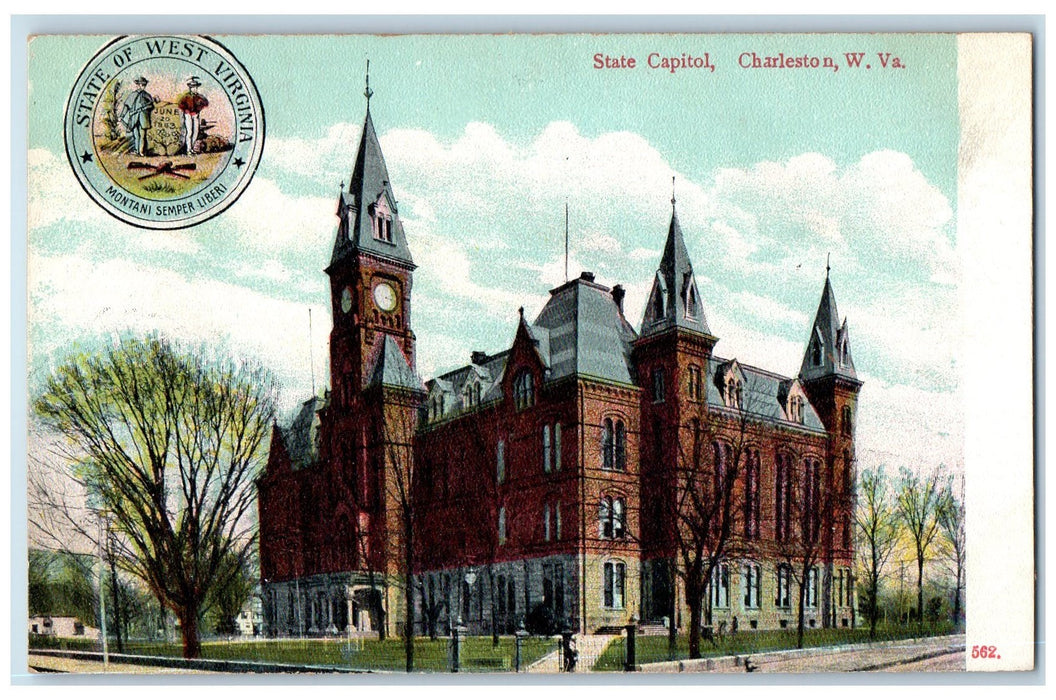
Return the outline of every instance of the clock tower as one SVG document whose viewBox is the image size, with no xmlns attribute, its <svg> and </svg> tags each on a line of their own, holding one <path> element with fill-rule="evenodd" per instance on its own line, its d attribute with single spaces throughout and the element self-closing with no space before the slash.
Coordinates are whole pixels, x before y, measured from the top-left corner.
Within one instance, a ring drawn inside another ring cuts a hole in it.
<svg viewBox="0 0 1056 700">
<path fill-rule="evenodd" d="M 415 373 L 415 340 L 410 323 L 410 309 L 413 263 L 383 156 L 371 116 L 369 103 L 372 92 L 368 86 L 366 115 L 356 158 L 348 189 L 340 192 L 337 209 L 339 220 L 331 261 L 326 269 L 331 285 L 333 327 L 330 340 L 332 401 L 337 407 L 349 407 L 370 382 L 377 364 L 385 353 L 390 341 L 402 354 L 411 373 Z"/>
</svg>

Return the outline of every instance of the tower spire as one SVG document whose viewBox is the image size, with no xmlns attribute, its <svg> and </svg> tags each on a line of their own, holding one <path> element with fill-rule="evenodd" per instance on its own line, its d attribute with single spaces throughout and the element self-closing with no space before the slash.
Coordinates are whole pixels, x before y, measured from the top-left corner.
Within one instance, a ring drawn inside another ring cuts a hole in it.
<svg viewBox="0 0 1056 700">
<path fill-rule="evenodd" d="M 370 100 L 374 92 L 369 85 L 369 59 L 367 59 L 366 68 L 365 85 L 365 89 L 364 94 L 366 98 L 367 102 L 367 108 L 369 111 L 369 106 Z"/>
<path fill-rule="evenodd" d="M 826 279 L 827 281 L 829 277 L 830 267 L 830 257 L 831 253 L 827 253 L 826 262 Z"/>
<path fill-rule="evenodd" d="M 676 201 L 675 190 L 675 177 L 676 176 L 672 175 L 672 194 L 671 201 L 673 212 L 675 205 Z"/>
</svg>

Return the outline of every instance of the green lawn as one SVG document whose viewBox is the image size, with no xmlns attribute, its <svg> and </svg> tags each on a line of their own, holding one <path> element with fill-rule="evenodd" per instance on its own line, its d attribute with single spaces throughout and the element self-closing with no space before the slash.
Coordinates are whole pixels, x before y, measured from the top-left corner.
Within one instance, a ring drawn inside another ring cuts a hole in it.
<svg viewBox="0 0 1056 700">
<path fill-rule="evenodd" d="M 735 634 L 727 634 L 722 640 L 715 643 L 701 640 L 702 657 L 712 657 L 790 649 L 796 647 L 796 632 L 793 628 L 786 630 L 760 631 L 742 631 Z M 680 660 L 688 658 L 688 635 L 679 635 L 673 657 L 669 652 L 667 636 L 637 636 L 636 641 L 636 660 L 638 665 L 674 659 Z M 865 642 L 869 641 L 869 628 L 839 629 L 809 629 L 804 632 L 804 647 L 822 647 Z M 932 625 L 891 626 L 878 628 L 875 641 L 884 641 L 917 637 L 945 635 L 954 633 L 953 626 L 949 623 Z M 622 671 L 625 655 L 625 639 L 621 637 L 613 640 L 599 658 L 594 667 L 596 671 Z"/>
<path fill-rule="evenodd" d="M 350 646 L 347 640 L 295 639 L 253 641 L 230 641 L 202 642 L 202 657 L 208 659 L 269 662 L 386 671 L 403 671 L 405 667 L 403 640 L 391 637 L 383 641 L 367 640 Z M 500 637 L 499 647 L 493 647 L 491 637 L 469 637 L 462 640 L 461 666 L 466 672 L 513 671 L 514 641 L 513 637 Z M 415 671 L 450 672 L 450 640 L 444 637 L 435 641 L 418 637 L 415 641 Z M 522 669 L 555 648 L 555 642 L 548 638 L 529 637 L 524 641 L 522 649 Z M 161 656 L 181 656 L 180 644 L 133 642 L 125 645 L 128 653 Z M 90 639 L 62 640 L 64 649 L 94 649 Z M 39 641 L 31 637 L 30 647 L 60 647 L 56 640 Z M 116 645 L 111 641 L 110 650 L 116 652 Z"/>
</svg>

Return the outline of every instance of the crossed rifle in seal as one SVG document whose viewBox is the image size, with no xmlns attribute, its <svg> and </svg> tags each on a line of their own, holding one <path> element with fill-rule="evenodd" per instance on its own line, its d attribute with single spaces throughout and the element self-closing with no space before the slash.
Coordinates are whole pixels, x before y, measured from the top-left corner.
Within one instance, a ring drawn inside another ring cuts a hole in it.
<svg viewBox="0 0 1056 700">
<path fill-rule="evenodd" d="M 159 165 L 155 165 L 137 161 L 128 162 L 127 168 L 131 169 L 149 170 L 152 171 L 138 178 L 141 181 L 162 175 L 171 175 L 183 179 L 189 179 L 189 177 L 178 171 L 185 170 L 196 170 L 196 163 L 187 163 L 174 165 L 172 161 L 167 161 Z"/>
</svg>

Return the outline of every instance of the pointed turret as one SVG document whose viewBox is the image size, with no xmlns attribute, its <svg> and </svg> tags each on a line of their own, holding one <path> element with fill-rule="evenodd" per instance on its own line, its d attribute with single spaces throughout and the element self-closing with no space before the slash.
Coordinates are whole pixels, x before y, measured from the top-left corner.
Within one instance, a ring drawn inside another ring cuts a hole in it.
<svg viewBox="0 0 1056 700">
<path fill-rule="evenodd" d="M 811 333 L 801 367 L 800 376 L 807 381 L 826 376 L 835 375 L 857 380 L 850 349 L 848 327 L 846 319 L 840 324 L 835 298 L 830 281 L 827 268 L 825 283 Z"/>
<path fill-rule="evenodd" d="M 413 263 L 397 208 L 380 144 L 372 120 L 368 99 L 366 115 L 355 162 L 348 190 L 341 192 L 337 211 L 340 221 L 330 263 L 331 267 L 355 251 L 362 251 L 413 268 Z"/>
<path fill-rule="evenodd" d="M 654 334 L 673 327 L 683 328 L 710 335 L 693 272 L 692 266 L 675 209 L 675 198 L 672 197 L 672 215 L 663 255 L 652 286 L 642 323 L 641 336 Z"/>
</svg>

